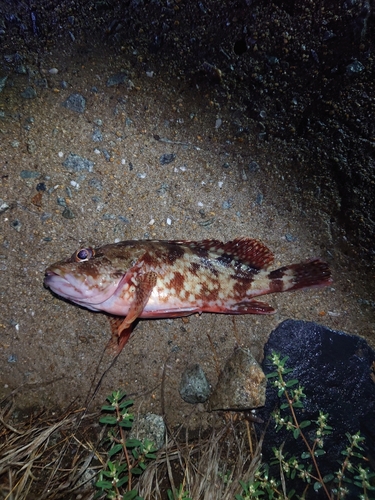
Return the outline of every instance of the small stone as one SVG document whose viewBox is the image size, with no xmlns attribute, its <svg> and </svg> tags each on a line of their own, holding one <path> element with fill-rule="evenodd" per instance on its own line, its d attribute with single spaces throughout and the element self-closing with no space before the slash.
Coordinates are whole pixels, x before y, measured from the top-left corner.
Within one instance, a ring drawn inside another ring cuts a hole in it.
<svg viewBox="0 0 375 500">
<path fill-rule="evenodd" d="M 122 72 L 118 73 L 109 77 L 107 81 L 107 87 L 109 87 L 121 84 L 126 82 L 128 79 L 129 78 L 127 73 L 125 72 Z"/>
<path fill-rule="evenodd" d="M 229 199 L 225 201 L 222 204 L 222 208 L 225 209 L 230 209 L 232 207 L 233 201 L 232 199 Z"/>
<path fill-rule="evenodd" d="M 36 97 L 36 92 L 34 88 L 29 86 L 30 87 L 26 87 L 26 89 L 21 93 L 21 97 L 25 99 L 32 99 Z"/>
<path fill-rule="evenodd" d="M 363 64 L 357 60 L 355 60 L 346 67 L 346 73 L 349 75 L 357 74 L 362 72 L 365 68 Z"/>
<path fill-rule="evenodd" d="M 255 161 L 251 161 L 248 166 L 249 171 L 252 172 L 256 172 L 260 170 L 260 168 L 259 164 Z"/>
<path fill-rule="evenodd" d="M 74 219 L 75 217 L 74 213 L 72 211 L 69 207 L 66 206 L 62 214 L 63 217 L 67 219 Z"/>
<path fill-rule="evenodd" d="M 219 376 L 217 384 L 209 400 L 209 411 L 218 410 L 243 410 L 257 408 L 265 405 L 265 395 L 267 380 L 260 366 L 248 349 L 240 348 L 235 350 L 231 357 L 228 360 Z"/>
<path fill-rule="evenodd" d="M 34 179 L 39 178 L 41 174 L 39 172 L 27 170 L 22 170 L 20 173 L 20 177 L 23 179 Z"/>
<path fill-rule="evenodd" d="M 192 404 L 204 403 L 208 398 L 211 391 L 211 387 L 202 368 L 199 364 L 194 364 L 186 368 L 182 375 L 179 390 L 182 399 L 186 402 Z"/>
<path fill-rule="evenodd" d="M 9 204 L 3 200 L 1 198 L 0 200 L 0 214 L 4 212 L 8 209 L 9 209 Z"/>
<path fill-rule="evenodd" d="M 11 222 L 11 226 L 18 232 L 20 232 L 22 225 L 22 223 L 17 219 Z"/>
<path fill-rule="evenodd" d="M 29 153 L 30 154 L 34 154 L 36 150 L 36 144 L 34 140 L 33 139 L 29 139 L 26 144 L 27 145 L 27 149 Z"/>
<path fill-rule="evenodd" d="M 39 191 L 46 191 L 46 186 L 44 182 L 40 182 L 42 183 L 38 183 L 36 187 L 36 190 Z"/>
<path fill-rule="evenodd" d="M 148 413 L 143 415 L 136 416 L 134 420 L 133 426 L 131 430 L 129 435 L 129 439 L 137 439 L 141 441 L 148 440 L 152 442 L 156 450 L 160 449 L 165 443 L 165 439 L 166 427 L 163 418 L 159 415 Z"/>
<path fill-rule="evenodd" d="M 61 164 L 65 167 L 70 171 L 79 172 L 83 170 L 87 170 L 90 172 L 94 171 L 93 170 L 94 162 L 91 161 L 87 159 L 73 153 L 70 153 L 66 160 Z"/>
<path fill-rule="evenodd" d="M 161 155 L 159 159 L 161 165 L 165 165 L 170 163 L 174 161 L 176 157 L 176 154 L 172 153 L 170 154 L 165 154 Z"/>
<path fill-rule="evenodd" d="M 86 101 L 86 100 L 82 95 L 78 94 L 71 94 L 66 101 L 65 101 L 61 104 L 68 109 L 78 113 L 82 113 L 85 111 Z"/>
<path fill-rule="evenodd" d="M 4 88 L 8 77 L 9 76 L 4 76 L 6 77 L 1 77 L 0 80 L 0 91 L 1 93 Z"/>
<path fill-rule="evenodd" d="M 103 141 L 103 137 L 101 131 L 99 129 L 95 129 L 92 135 L 92 140 L 95 142 L 99 142 Z"/>
</svg>

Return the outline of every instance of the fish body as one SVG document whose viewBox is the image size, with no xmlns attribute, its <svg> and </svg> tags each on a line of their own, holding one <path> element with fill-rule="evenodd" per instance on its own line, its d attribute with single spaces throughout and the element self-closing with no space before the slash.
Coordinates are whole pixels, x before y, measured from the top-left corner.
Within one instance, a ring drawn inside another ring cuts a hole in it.
<svg viewBox="0 0 375 500">
<path fill-rule="evenodd" d="M 68 260 L 57 262 L 46 269 L 44 284 L 57 294 L 75 303 L 92 310 L 105 312 L 125 319 L 116 325 L 118 338 L 138 318 L 156 318 L 184 316 L 197 312 L 207 312 L 237 314 L 270 314 L 276 311 L 267 304 L 253 299 L 258 296 L 270 293 L 327 285 L 332 282 L 331 273 L 326 263 L 318 259 L 283 267 L 273 271 L 268 271 L 274 259 L 272 252 L 259 240 L 247 238 L 239 238 L 225 243 L 216 240 L 184 241 L 134 240 L 111 244 L 95 249 L 89 247 L 77 250 Z"/>
</svg>

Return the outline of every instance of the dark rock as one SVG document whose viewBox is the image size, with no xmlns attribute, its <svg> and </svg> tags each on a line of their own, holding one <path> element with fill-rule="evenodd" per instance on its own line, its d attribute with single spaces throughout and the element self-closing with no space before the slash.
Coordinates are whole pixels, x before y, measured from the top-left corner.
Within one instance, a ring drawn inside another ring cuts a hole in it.
<svg viewBox="0 0 375 500">
<path fill-rule="evenodd" d="M 170 154 L 165 154 L 161 155 L 159 160 L 161 165 L 165 165 L 170 163 L 174 161 L 176 157 L 176 154 L 172 153 Z"/>
<path fill-rule="evenodd" d="M 99 129 L 95 129 L 92 135 L 92 140 L 95 142 L 100 142 L 104 139 L 103 138 L 101 131 Z"/>
<path fill-rule="evenodd" d="M 37 94 L 36 93 L 35 89 L 32 87 L 28 87 L 21 93 L 21 97 L 25 99 L 31 99 L 35 98 Z"/>
<path fill-rule="evenodd" d="M 72 211 L 69 207 L 66 206 L 63 211 L 62 216 L 67 219 L 74 219 L 75 217 L 74 213 Z"/>
<path fill-rule="evenodd" d="M 375 460 L 375 437 L 374 433 L 375 411 L 375 384 L 370 372 L 375 361 L 375 353 L 364 339 L 309 322 L 287 320 L 279 325 L 272 333 L 265 347 L 263 367 L 266 374 L 276 370 L 270 363 L 269 357 L 273 351 L 279 353 L 281 358 L 288 356 L 286 367 L 294 370 L 285 377 L 289 379 L 297 379 L 304 390 L 306 397 L 302 399 L 304 409 L 296 410 L 298 421 L 317 420 L 320 410 L 328 414 L 328 423 L 333 429 L 332 434 L 324 437 L 324 446 L 325 454 L 317 458 L 322 475 L 335 472 L 344 458 L 341 452 L 349 444 L 345 433 L 356 434 L 359 430 L 366 439 L 364 447 L 371 459 Z M 289 453 L 289 456 L 299 456 L 307 450 L 301 439 L 295 439 L 292 434 L 283 428 L 277 433 L 272 420 L 265 434 L 262 450 L 264 461 L 268 463 L 274 456 L 272 448 L 283 446 L 283 453 Z M 258 416 L 267 423 L 271 414 L 280 404 L 275 387 L 269 383 L 267 387 L 265 408 L 259 409 Z M 314 499 L 327 498 L 314 492 Z M 260 436 L 265 426 L 257 426 Z M 310 430 L 308 426 L 305 434 L 309 437 Z M 346 498 L 360 498 L 349 494 Z M 313 422 L 310 428 L 317 429 Z M 273 475 L 279 477 L 277 469 Z M 283 414 L 288 414 L 286 410 L 282 410 Z"/>
<path fill-rule="evenodd" d="M 107 81 L 107 87 L 109 87 L 121 84 L 126 82 L 128 79 L 129 78 L 127 73 L 125 72 L 122 72 L 118 73 L 109 77 Z"/>
<path fill-rule="evenodd" d="M 235 350 L 227 362 L 219 376 L 218 382 L 209 400 L 209 411 L 218 410 L 246 410 L 260 407 L 265 404 L 266 378 L 260 366 L 248 349 L 240 348 Z"/>
<path fill-rule="evenodd" d="M 199 364 L 194 364 L 186 368 L 182 375 L 179 390 L 181 396 L 183 400 L 191 404 L 196 404 L 205 402 L 208 398 L 211 391 L 211 387 L 202 368 Z"/>
<path fill-rule="evenodd" d="M 82 95 L 78 94 L 72 94 L 61 104 L 66 108 L 75 112 L 81 113 L 85 112 L 86 100 Z"/>
</svg>

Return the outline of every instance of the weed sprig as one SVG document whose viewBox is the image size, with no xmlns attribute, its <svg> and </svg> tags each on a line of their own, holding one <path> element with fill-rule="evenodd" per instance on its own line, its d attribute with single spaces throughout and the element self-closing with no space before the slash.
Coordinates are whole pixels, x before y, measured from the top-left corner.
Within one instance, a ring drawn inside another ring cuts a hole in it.
<svg viewBox="0 0 375 500">
<path fill-rule="evenodd" d="M 294 370 L 286 367 L 287 356 L 281 359 L 279 354 L 274 353 L 269 357 L 275 370 L 266 376 L 277 390 L 281 405 L 272 413 L 277 432 L 283 428 L 292 433 L 293 438 L 302 440 L 306 449 L 300 457 L 290 456 L 283 452 L 283 445 L 278 448 L 273 448 L 274 458 L 269 465 L 264 463 L 255 474 L 253 480 L 246 482 L 240 482 L 242 489 L 242 494 L 236 496 L 236 500 L 250 500 L 258 498 L 266 493 L 269 499 L 282 499 L 294 497 L 297 493 L 294 489 L 287 488 L 296 478 L 300 478 L 306 484 L 302 492 L 298 493 L 300 498 L 305 498 L 311 485 L 315 491 L 323 489 L 327 499 L 344 500 L 349 492 L 348 486 L 351 484 L 362 490 L 358 499 L 363 500 L 370 500 L 369 491 L 375 491 L 375 487 L 371 482 L 375 476 L 365 464 L 369 461 L 363 454 L 363 449 L 361 445 L 364 439 L 359 432 L 353 435 L 346 434 L 349 444 L 342 453 L 345 458 L 337 471 L 323 476 L 320 470 L 318 461 L 319 457 L 325 454 L 324 445 L 325 437 L 332 433 L 332 427 L 328 425 L 329 415 L 319 410 L 319 415 L 315 421 L 305 420 L 299 422 L 296 411 L 303 408 L 303 400 L 306 396 L 297 379 L 287 380 L 287 375 Z M 279 465 L 280 473 L 280 480 L 270 476 L 270 466 Z M 308 437 L 303 431 L 309 427 Z M 311 430 L 314 422 L 315 428 Z"/>
</svg>

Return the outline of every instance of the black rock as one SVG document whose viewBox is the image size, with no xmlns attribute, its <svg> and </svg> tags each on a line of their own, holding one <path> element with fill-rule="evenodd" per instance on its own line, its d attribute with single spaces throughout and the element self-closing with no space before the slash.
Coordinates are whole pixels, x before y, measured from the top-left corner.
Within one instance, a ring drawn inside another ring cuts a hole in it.
<svg viewBox="0 0 375 500">
<path fill-rule="evenodd" d="M 363 338 L 330 329 L 314 323 L 288 320 L 279 325 L 272 333 L 264 349 L 263 370 L 267 374 L 275 370 L 268 357 L 274 352 L 279 353 L 281 359 L 287 355 L 286 367 L 294 370 L 286 376 L 286 380 L 297 379 L 303 388 L 306 398 L 302 399 L 304 409 L 296 410 L 299 422 L 307 420 L 317 420 L 320 410 L 329 415 L 327 423 L 333 428 L 332 433 L 324 438 L 324 449 L 326 453 L 317 459 L 322 475 L 336 472 L 345 458 L 341 453 L 349 445 L 346 433 L 353 435 L 359 431 L 366 438 L 363 444 L 364 455 L 370 458 L 370 462 L 365 464 L 365 468 L 375 461 L 375 383 L 371 376 L 375 360 L 375 353 Z M 263 445 L 263 460 L 268 463 L 274 456 L 273 447 L 279 448 L 283 444 L 283 454 L 299 457 L 307 450 L 301 439 L 295 439 L 292 432 L 282 429 L 277 433 L 272 418 L 266 430 Z M 270 415 L 280 404 L 276 389 L 268 382 L 265 407 L 259 410 L 257 414 L 264 422 L 268 422 Z M 309 438 L 313 438 L 317 424 L 313 423 L 305 429 L 305 435 Z M 326 498 L 322 489 L 315 493 L 311 487 L 311 496 L 305 497 L 315 499 Z M 344 498 L 349 499 L 359 498 L 358 490 L 353 490 Z M 264 430 L 264 425 L 256 425 L 259 436 Z M 279 464 L 273 472 L 275 477 L 279 478 Z M 282 415 L 289 414 L 287 409 L 282 411 Z M 285 403 L 285 397 L 280 402 Z M 294 482 L 293 487 L 297 489 Z"/>
</svg>

